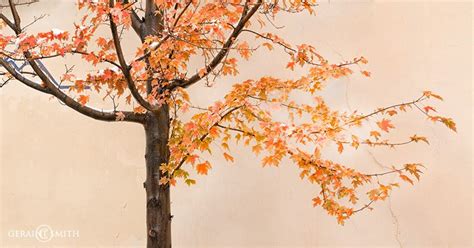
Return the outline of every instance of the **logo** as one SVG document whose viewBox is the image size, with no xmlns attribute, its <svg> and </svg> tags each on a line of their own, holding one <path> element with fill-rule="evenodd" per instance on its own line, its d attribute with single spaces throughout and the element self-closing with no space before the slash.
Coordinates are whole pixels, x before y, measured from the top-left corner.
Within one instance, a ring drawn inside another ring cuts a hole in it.
<svg viewBox="0 0 474 248">
<path fill-rule="evenodd" d="M 43 224 L 38 226 L 34 229 L 28 230 L 8 230 L 8 238 L 29 239 L 35 239 L 39 242 L 45 243 L 55 239 L 79 238 L 79 230 L 66 230 L 54 229 L 48 225 Z"/>
</svg>

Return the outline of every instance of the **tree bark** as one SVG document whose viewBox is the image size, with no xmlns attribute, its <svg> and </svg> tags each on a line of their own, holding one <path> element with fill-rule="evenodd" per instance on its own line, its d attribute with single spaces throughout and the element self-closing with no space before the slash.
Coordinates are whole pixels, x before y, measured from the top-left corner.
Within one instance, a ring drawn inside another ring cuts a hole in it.
<svg viewBox="0 0 474 248">
<path fill-rule="evenodd" d="M 169 107 L 165 104 L 158 111 L 147 113 L 147 117 L 145 125 L 146 141 L 146 152 L 145 156 L 146 164 L 146 179 L 144 186 L 146 190 L 146 205 L 147 243 L 147 248 L 171 248 L 171 225 L 170 198 L 170 189 L 169 184 L 164 185 L 160 185 L 159 181 L 162 175 L 160 169 L 160 164 L 169 162 L 169 150 L 168 146 L 169 132 Z"/>
<path fill-rule="evenodd" d="M 148 111 L 145 124 L 146 142 L 146 152 L 145 156 L 146 162 L 146 180 L 144 184 L 146 191 L 146 205 L 147 211 L 146 215 L 147 231 L 147 248 L 171 248 L 171 220 L 172 216 L 170 210 L 170 189 L 169 184 L 164 185 L 160 185 L 159 181 L 162 175 L 160 169 L 160 165 L 169 161 L 170 154 L 168 145 L 170 121 L 168 105 L 164 105 L 157 111 Z M 159 35 L 163 26 L 163 19 L 153 0 L 146 0 L 146 6 L 144 22 L 140 29 L 140 37 L 142 41 L 149 35 Z M 147 81 L 147 95 L 152 92 L 151 79 Z M 146 59 L 147 67 L 151 68 L 149 61 Z"/>
</svg>

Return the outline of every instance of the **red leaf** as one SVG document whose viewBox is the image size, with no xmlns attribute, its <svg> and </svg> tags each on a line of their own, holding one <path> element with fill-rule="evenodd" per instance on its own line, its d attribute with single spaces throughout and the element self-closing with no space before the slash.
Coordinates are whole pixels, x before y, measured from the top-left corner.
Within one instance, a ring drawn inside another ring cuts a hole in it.
<svg viewBox="0 0 474 248">
<path fill-rule="evenodd" d="M 430 111 L 437 112 L 433 107 L 429 106 L 426 106 L 423 108 L 426 113 L 428 113 Z"/>
</svg>

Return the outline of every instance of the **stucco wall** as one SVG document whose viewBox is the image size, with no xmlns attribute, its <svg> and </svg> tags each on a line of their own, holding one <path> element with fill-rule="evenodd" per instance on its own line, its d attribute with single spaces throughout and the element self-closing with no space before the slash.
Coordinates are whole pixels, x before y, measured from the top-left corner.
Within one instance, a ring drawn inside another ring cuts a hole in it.
<svg viewBox="0 0 474 248">
<path fill-rule="evenodd" d="M 299 179 L 297 169 L 289 163 L 277 168 L 262 168 L 246 148 L 235 152 L 236 162 L 228 166 L 220 156 L 214 157 L 215 165 L 207 177 L 197 177 L 198 184 L 190 188 L 180 183 L 172 192 L 173 240 L 176 247 L 307 247 L 399 246 L 397 239 L 406 247 L 471 247 L 472 225 L 472 2 L 431 2 L 339 1 L 321 2 L 317 16 L 284 16 L 276 21 L 286 29 L 278 31 L 294 43 L 310 42 L 331 59 L 351 58 L 362 54 L 369 59 L 370 80 L 357 75 L 330 83 L 324 94 L 333 107 L 343 109 L 357 109 L 367 112 L 377 107 L 415 98 L 425 89 L 430 89 L 443 95 L 446 101 L 438 106 L 439 111 L 454 118 L 459 126 L 457 135 L 426 120 L 418 114 L 407 114 L 397 120 L 397 133 L 407 135 L 414 132 L 431 137 L 431 146 L 415 145 L 397 149 L 364 149 L 341 157 L 333 150 L 327 153 L 328 157 L 354 164 L 367 171 L 379 171 L 376 160 L 385 165 L 416 161 L 425 162 L 427 169 L 420 182 L 413 187 L 406 185 L 395 191 L 389 202 L 375 204 L 375 210 L 356 215 L 342 227 L 322 210 L 311 206 L 311 199 L 319 189 Z M 60 105 L 57 101 L 33 91 L 15 82 L 0 89 L 0 202 L 0 247 L 16 247 L 21 245 L 72 246 L 82 247 L 97 246 L 141 246 L 145 243 L 144 194 L 142 184 L 144 177 L 144 133 L 140 126 L 132 124 L 109 124 L 88 119 Z M 286 62 L 284 54 L 274 52 L 270 55 L 258 52 L 253 60 L 242 66 L 238 78 L 221 80 L 211 89 L 198 86 L 190 91 L 197 93 L 196 102 L 203 105 L 219 98 L 233 82 L 262 75 L 291 76 L 284 68 Z M 51 15 L 33 30 L 45 30 L 55 27 L 70 29 L 69 19 L 76 13 L 71 1 L 49 0 L 20 10 L 26 19 L 44 12 Z M 80 231 L 80 238 L 55 239 L 47 243 L 39 243 L 33 238 L 9 238 L 8 231 L 34 229 L 43 223 L 57 230 L 71 229 Z M 64 70 L 61 65 L 50 69 L 56 72 Z"/>
</svg>

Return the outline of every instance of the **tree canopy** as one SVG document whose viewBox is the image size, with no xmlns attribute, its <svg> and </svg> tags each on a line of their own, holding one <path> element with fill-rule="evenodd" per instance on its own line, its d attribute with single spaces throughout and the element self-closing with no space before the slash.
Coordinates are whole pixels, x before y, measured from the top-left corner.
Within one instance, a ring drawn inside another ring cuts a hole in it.
<svg viewBox="0 0 474 248">
<path fill-rule="evenodd" d="M 292 162 L 300 172 L 300 177 L 319 188 L 321 192 L 313 198 L 313 206 L 320 206 L 341 223 L 356 213 L 371 208 L 373 203 L 387 198 L 398 183 L 385 180 L 383 176 L 394 174 L 402 181 L 412 184 L 419 179 L 423 165 L 418 162 L 395 166 L 379 173 L 365 173 L 350 165 L 344 165 L 328 159 L 321 152 L 324 147 L 333 146 L 341 153 L 348 149 L 357 149 L 361 146 L 380 147 L 393 147 L 418 143 L 429 143 L 426 137 L 416 134 L 395 140 L 389 139 L 387 135 L 398 127 L 394 117 L 407 111 L 417 111 L 423 117 L 456 131 L 456 125 L 451 118 L 438 115 L 431 102 L 442 97 L 430 91 L 424 91 L 414 99 L 379 108 L 370 113 L 345 112 L 330 108 L 320 93 L 331 80 L 350 76 L 354 71 L 370 78 L 370 73 L 362 68 L 368 61 L 362 56 L 346 61 L 328 61 L 312 44 L 291 44 L 277 34 L 261 31 L 265 29 L 281 29 L 273 23 L 274 18 L 282 13 L 293 15 L 305 13 L 316 14 L 317 9 L 315 1 L 283 1 L 243 0 L 197 1 L 155 0 L 137 1 L 79 0 L 77 5 L 82 18 L 68 31 L 51 28 L 39 33 L 29 33 L 27 28 L 44 18 L 36 18 L 30 23 L 23 23 L 17 8 L 11 3 L 11 15 L 1 13 L 0 60 L 4 80 L 15 79 L 29 87 L 54 97 L 81 114 L 103 121 L 145 123 L 148 112 L 155 112 L 164 106 L 170 108 L 169 162 L 159 165 L 162 172 L 160 183 L 174 185 L 181 181 L 189 185 L 197 183 L 191 172 L 206 176 L 212 168 L 212 161 L 205 159 L 204 153 L 221 154 L 228 162 L 235 162 L 229 145 L 234 142 L 248 147 L 260 157 L 262 166 L 278 166 L 282 163 Z M 234 83 L 231 90 L 215 103 L 207 107 L 194 106 L 192 99 L 199 96 L 189 95 L 186 89 L 198 83 L 211 87 L 224 77 L 236 76 L 239 72 L 239 64 L 251 59 L 257 49 L 280 52 L 288 55 L 286 70 L 294 71 L 298 66 L 304 73 L 294 73 L 294 78 L 288 79 L 266 76 Z M 77 56 L 94 69 L 87 73 L 76 73 L 74 67 L 66 66 L 63 75 L 50 76 L 39 61 Z M 136 32 L 141 42 L 136 44 L 134 56 L 126 58 L 122 41 L 124 32 Z M 112 101 L 114 108 L 108 112 L 92 106 L 91 95 L 101 96 L 104 101 Z M 28 62 L 31 69 L 17 70 L 10 61 Z M 376 128 L 361 135 L 353 134 L 362 127 L 370 127 L 371 122 Z M 151 30 L 143 22 L 147 18 L 155 23 Z M 53 82 L 71 86 L 63 89 Z M 217 144 L 221 149 L 213 149 L 211 144 Z M 126 106 L 119 110 L 118 102 Z M 309 103 L 300 99 L 312 99 Z M 105 29 L 110 31 L 102 36 Z"/>
</svg>

